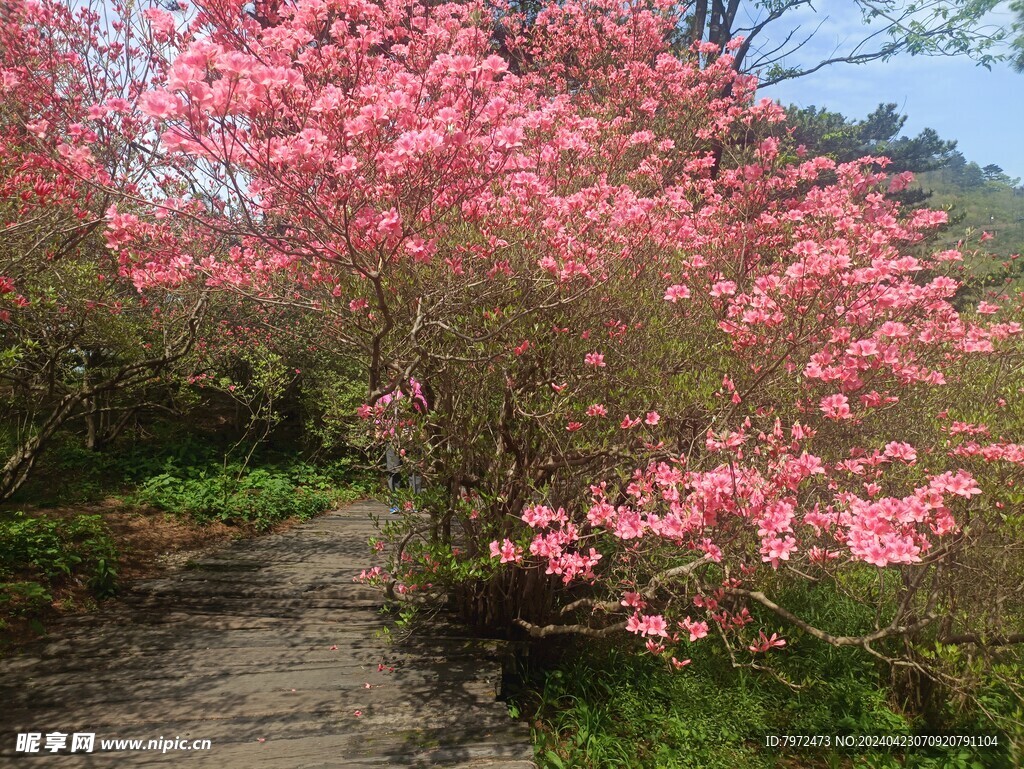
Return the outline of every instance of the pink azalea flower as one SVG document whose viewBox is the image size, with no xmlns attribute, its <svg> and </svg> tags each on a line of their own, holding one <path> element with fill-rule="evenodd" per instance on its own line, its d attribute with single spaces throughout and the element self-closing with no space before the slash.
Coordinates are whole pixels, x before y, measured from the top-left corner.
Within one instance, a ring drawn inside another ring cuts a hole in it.
<svg viewBox="0 0 1024 769">
<path fill-rule="evenodd" d="M 685 299 L 690 297 L 690 291 L 688 287 L 684 285 L 678 284 L 669 287 L 666 291 L 664 297 L 665 300 L 674 303 L 681 299 Z"/>
<path fill-rule="evenodd" d="M 626 631 L 638 634 L 642 632 L 641 616 L 638 611 L 636 612 L 627 619 L 626 627 Z"/>
<path fill-rule="evenodd" d="M 765 652 L 772 648 L 780 648 L 786 645 L 786 641 L 773 632 L 769 638 L 763 631 L 759 631 L 759 639 L 756 643 L 749 646 L 749 650 L 753 653 L 760 653 Z"/>
<path fill-rule="evenodd" d="M 689 633 L 689 640 L 693 642 L 705 637 L 708 635 L 708 626 L 706 622 L 702 621 L 693 621 L 688 617 L 678 624 Z"/>
<path fill-rule="evenodd" d="M 165 91 L 147 91 L 139 97 L 139 107 L 143 113 L 156 119 L 166 119 L 180 115 L 184 107 L 176 95 Z"/>
<path fill-rule="evenodd" d="M 664 637 L 668 635 L 668 626 L 663 616 L 659 615 L 642 615 L 637 611 L 627 622 L 627 630 L 643 636 L 659 636 Z"/>
<path fill-rule="evenodd" d="M 657 656 L 662 654 L 665 650 L 665 646 L 657 642 L 652 639 L 648 639 L 645 645 L 648 651 L 652 654 Z"/>
<path fill-rule="evenodd" d="M 500 563 L 514 562 L 519 563 L 522 559 L 522 550 L 506 537 L 500 544 L 496 540 L 490 543 L 490 549 L 491 557 L 500 557 Z"/>
<path fill-rule="evenodd" d="M 836 419 L 849 419 L 853 417 L 849 407 L 849 401 L 846 395 L 840 394 L 835 394 L 822 399 L 820 403 L 820 409 L 827 418 Z"/>
<path fill-rule="evenodd" d="M 731 296 L 735 294 L 737 287 L 734 281 L 723 280 L 717 282 L 711 287 L 710 294 L 713 297 Z"/>
<path fill-rule="evenodd" d="M 646 606 L 646 602 L 642 598 L 640 594 L 636 592 L 628 591 L 623 594 L 623 600 L 620 602 L 622 606 L 631 607 L 638 609 L 642 609 Z"/>
<path fill-rule="evenodd" d="M 898 459 L 909 464 L 916 463 L 917 455 L 914 447 L 907 443 L 894 441 L 889 443 L 885 446 L 884 453 L 887 456 L 894 459 Z"/>
</svg>

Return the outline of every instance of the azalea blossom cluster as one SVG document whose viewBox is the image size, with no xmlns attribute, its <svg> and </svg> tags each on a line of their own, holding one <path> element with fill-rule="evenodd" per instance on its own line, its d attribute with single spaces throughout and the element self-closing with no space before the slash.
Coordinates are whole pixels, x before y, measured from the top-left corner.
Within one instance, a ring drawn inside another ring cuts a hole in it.
<svg viewBox="0 0 1024 769">
<path fill-rule="evenodd" d="M 600 467 L 600 456 L 653 456 L 621 489 L 590 480 L 590 505 L 563 496 L 549 505 L 525 501 L 516 513 L 533 534 L 528 539 L 508 526 L 508 500 L 523 496 L 523 486 L 501 486 L 487 515 L 462 522 L 478 548 L 508 568 L 536 568 L 565 587 L 679 557 L 754 569 L 743 554 L 748 542 L 766 569 L 802 561 L 827 569 L 851 562 L 880 567 L 917 565 L 957 528 L 956 512 L 981 492 L 968 470 L 938 461 L 930 446 L 884 429 L 893 414 L 916 414 L 963 360 L 1000 353 L 1021 334 L 1021 325 L 991 301 L 976 315 L 955 310 L 957 251 L 922 246 L 947 219 L 944 211 L 902 211 L 886 193 L 885 161 L 871 158 L 840 165 L 826 158 L 786 157 L 778 139 L 765 139 L 722 156 L 735 134 L 782 121 L 778 105 L 753 99 L 754 81 L 734 73 L 727 55 L 705 61 L 673 55 L 666 43 L 679 11 L 668 3 L 573 2 L 545 8 L 532 23 L 471 4 L 409 9 L 405 4 L 304 2 L 280 8 L 273 24 L 239 16 L 234 3 L 206 2 L 159 86 L 141 99 L 171 156 L 221 169 L 228 209 L 277 225 L 274 231 L 243 225 L 241 244 L 195 265 L 209 282 L 272 293 L 279 277 L 346 321 L 343 336 L 369 357 L 371 399 L 360 416 L 380 418 L 381 403 L 413 372 L 439 394 L 420 415 L 441 445 L 465 452 L 452 471 L 488 460 L 492 466 L 443 479 L 442 486 L 550 477 L 547 467 L 565 468 L 567 489 L 583 485 L 570 469 Z M 711 403 L 628 394 L 654 349 L 677 349 L 689 339 L 702 341 L 686 354 L 722 381 Z M 504 394 L 490 457 L 472 454 L 481 433 L 436 435 L 477 417 L 457 404 L 486 404 L 479 390 L 496 366 L 505 373 L 492 381 Z M 684 452 L 672 450 L 672 416 L 690 410 L 702 436 Z M 637 613 L 631 629 L 650 638 L 668 632 L 653 614 Z M 721 624 L 742 628 L 749 621 L 737 611 L 717 612 Z M 500 26 L 505 47 L 497 54 L 492 39 Z M 755 646 L 777 647 L 770 633 Z"/>
<path fill-rule="evenodd" d="M 822 170 L 838 173 L 838 182 L 774 206 L 766 197 L 755 227 L 743 230 L 745 248 L 774 253 L 773 260 L 746 257 L 741 280 L 726 279 L 737 231 L 723 227 L 706 237 L 702 249 L 726 256 L 717 263 L 700 256 L 687 260 L 679 273 L 667 274 L 664 301 L 690 320 L 702 314 L 728 339 L 732 355 L 717 395 L 721 403 L 697 464 L 684 454 L 651 464 L 612 493 L 605 484 L 593 486 L 590 506 L 545 522 L 527 547 L 547 573 L 556 573 L 566 550 L 586 541 L 590 560 L 601 556 L 619 565 L 705 561 L 723 565 L 738 558 L 746 579 L 728 578 L 722 586 L 727 592 L 755 579 L 756 569 L 746 559 L 748 541 L 772 570 L 793 562 L 833 571 L 858 562 L 880 568 L 921 563 L 941 540 L 959 531 L 956 514 L 983 492 L 971 472 L 948 461 L 969 456 L 1015 461 L 1019 447 L 1011 442 L 962 444 L 948 454 L 902 440 L 885 428 L 894 415 L 918 413 L 929 390 L 947 386 L 947 372 L 981 356 L 1013 353 L 1023 327 L 999 306 L 988 302 L 977 315 L 962 314 L 950 303 L 960 284 L 941 270 L 960 256 L 956 251 L 923 252 L 917 245 L 946 220 L 944 212 L 920 211 L 905 217 L 891 201 L 871 189 L 885 179 L 866 162 L 838 167 L 821 158 L 775 170 L 772 178 L 750 167 L 722 175 L 717 189 L 743 188 L 743 204 Z M 625 627 L 640 636 L 671 636 L 661 614 L 643 614 L 638 608 Z M 750 647 L 759 652 L 782 644 L 766 635 Z M 715 617 L 724 630 L 744 627 L 726 613 Z M 532 527 L 538 526 L 533 506 L 526 506 L 521 519 Z M 777 414 L 789 414 L 788 429 Z M 648 639 L 648 649 L 665 651 Z M 766 186 L 751 186 L 752 175 Z M 951 433 L 970 433 L 953 425 Z"/>
<path fill-rule="evenodd" d="M 860 483 L 865 476 L 883 480 L 885 465 L 898 464 L 903 470 L 917 462 L 911 445 L 894 441 L 866 456 L 829 463 L 807 451 L 810 430 L 796 423 L 786 432 L 777 418 L 771 432 L 752 436 L 758 455 L 768 461 L 740 465 L 734 461 L 701 471 L 687 471 L 685 458 L 652 464 L 636 474 L 624 490 L 626 502 L 613 505 L 606 483 L 592 487 L 585 523 L 575 525 L 564 510 L 534 504 L 523 509 L 522 521 L 535 531 L 526 549 L 567 585 L 574 580 L 595 581 L 594 567 L 603 555 L 589 544 L 604 542 L 623 560 L 639 559 L 642 553 L 671 549 L 692 562 L 722 563 L 744 540 L 752 540 L 762 562 L 777 570 L 782 563 L 797 559 L 825 566 L 831 562 L 858 561 L 880 567 L 920 562 L 924 553 L 957 528 L 951 509 L 982 493 L 971 474 L 963 470 L 924 476 L 927 482 L 901 497 L 883 495 L 879 482 Z M 620 605 L 634 609 L 625 629 L 641 636 L 668 636 L 666 621 L 660 614 L 641 613 L 657 596 L 646 595 L 639 588 L 625 591 Z M 491 554 L 505 562 L 522 563 L 524 550 L 507 539 L 490 543 Z M 715 601 L 699 602 L 724 629 L 743 627 L 750 619 L 715 612 Z M 680 622 L 692 642 L 707 635 L 707 625 L 685 617 Z M 720 447 L 714 453 L 736 455 L 738 448 Z M 737 587 L 739 583 L 730 579 L 727 586 Z M 749 436 L 741 431 L 743 445 Z"/>
<path fill-rule="evenodd" d="M 587 3 L 547 9 L 527 33 L 512 13 L 501 16 L 512 55 L 532 58 L 531 70 L 512 74 L 508 59 L 493 53 L 490 25 L 497 24 L 495 12 L 474 4 L 444 4 L 426 11 L 399 3 L 300 3 L 279 9 L 279 24 L 266 26 L 240 12 L 235 2 L 205 2 L 191 24 L 171 36 L 180 48 L 155 88 L 142 94 L 139 106 L 159 130 L 162 150 L 219 170 L 226 210 L 247 210 L 283 224 L 277 237 L 253 233 L 225 259 L 214 253 L 193 267 L 213 282 L 246 286 L 286 270 L 308 286 L 322 284 L 357 313 L 371 304 L 363 329 L 370 333 L 389 321 L 374 284 L 379 276 L 409 266 L 457 280 L 472 273 L 502 280 L 529 270 L 531 280 L 548 277 L 564 283 L 607 279 L 612 251 L 617 261 L 630 258 L 642 244 L 672 236 L 667 232 L 647 232 L 660 202 L 639 190 L 689 155 L 690 147 L 650 129 L 654 117 L 670 109 L 679 117 L 667 135 L 692 126 L 701 144 L 750 119 L 780 119 L 781 111 L 770 103 L 729 110 L 749 94 L 753 81 L 736 77 L 726 57 L 703 71 L 663 51 L 649 62 L 650 51 L 661 48 L 677 11 L 667 4 L 621 9 L 614 3 Z M 513 232 L 525 228 L 542 239 L 526 266 L 504 256 Z M 111 213 L 111 239 L 117 245 L 148 236 L 146 224 Z M 451 215 L 477 226 L 478 243 L 453 248 Z M 708 93 L 733 89 L 713 122 L 697 127 L 709 110 Z M 172 35 L 166 11 L 147 14 L 156 36 Z M 152 264 L 139 270 L 141 284 L 169 279 Z M 599 99 L 572 85 L 585 75 L 601 87 Z M 583 21 L 594 36 L 584 50 L 577 34 Z M 165 268 L 185 266 L 166 253 Z M 691 170 L 699 172 L 705 160 L 694 157 Z M 566 68 L 566 56 L 576 57 L 579 63 Z M 599 352 L 588 361 L 600 367 Z"/>
<path fill-rule="evenodd" d="M 399 388 L 383 396 L 372 406 L 363 403 L 356 412 L 360 419 L 373 421 L 376 435 L 380 438 L 395 438 L 404 430 L 412 426 L 413 422 L 407 418 L 402 418 L 400 411 L 402 406 L 408 406 L 413 413 L 423 413 L 429 408 L 420 382 L 414 378 L 409 378 L 405 388 Z"/>
</svg>

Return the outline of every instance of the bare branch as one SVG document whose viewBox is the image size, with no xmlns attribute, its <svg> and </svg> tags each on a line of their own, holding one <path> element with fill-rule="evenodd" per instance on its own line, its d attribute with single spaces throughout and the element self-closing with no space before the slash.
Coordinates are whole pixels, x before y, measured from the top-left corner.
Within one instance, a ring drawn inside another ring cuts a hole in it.
<svg viewBox="0 0 1024 769">
<path fill-rule="evenodd" d="M 521 619 L 515 619 L 514 624 L 525 629 L 531 637 L 540 638 L 562 635 L 579 635 L 597 638 L 603 638 L 625 630 L 626 623 L 622 622 L 600 629 L 596 629 L 583 625 L 548 625 L 540 626 Z"/>
<path fill-rule="evenodd" d="M 834 635 L 812 625 L 770 599 L 764 593 L 740 588 L 724 588 L 725 593 L 744 597 L 755 601 L 808 634 L 833 646 L 857 646 L 867 649 L 871 643 L 897 636 L 908 636 L 932 623 L 938 615 L 928 612 L 924 618 L 907 625 L 898 625 L 900 616 L 898 613 L 889 625 L 874 632 L 859 636 L 844 636 Z"/>
</svg>

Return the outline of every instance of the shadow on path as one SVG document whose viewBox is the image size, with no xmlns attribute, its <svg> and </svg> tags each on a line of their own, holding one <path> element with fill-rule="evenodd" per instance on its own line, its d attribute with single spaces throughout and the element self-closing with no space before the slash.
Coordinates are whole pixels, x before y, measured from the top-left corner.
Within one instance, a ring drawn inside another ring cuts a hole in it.
<svg viewBox="0 0 1024 769">
<path fill-rule="evenodd" d="M 528 728 L 510 720 L 503 704 L 494 699 L 501 672 L 494 643 L 445 632 L 394 645 L 376 636 L 385 625 L 380 591 L 351 582 L 368 561 L 367 540 L 374 532 L 371 516 L 387 516 L 384 505 L 363 501 L 276 535 L 236 543 L 167 578 L 137 582 L 113 610 L 65 622 L 51 638 L 0 664 L 0 766 L 75 767 L 215 766 L 222 769 L 404 766 L 521 769 L 533 768 Z M 164 742 L 210 740 L 209 750 L 147 749 L 150 739 Z M 74 732 L 96 734 L 93 752 L 69 752 Z M 17 752 L 17 733 L 40 733 L 39 753 Z M 142 748 L 103 751 L 101 740 L 142 740 Z M 46 733 L 69 734 L 66 747 L 54 753 L 45 749 Z"/>
</svg>

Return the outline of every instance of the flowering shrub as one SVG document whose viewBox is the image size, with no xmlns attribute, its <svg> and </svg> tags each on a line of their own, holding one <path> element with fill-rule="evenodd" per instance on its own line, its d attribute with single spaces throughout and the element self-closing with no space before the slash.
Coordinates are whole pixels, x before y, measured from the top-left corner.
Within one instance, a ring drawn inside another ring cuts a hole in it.
<svg viewBox="0 0 1024 769">
<path fill-rule="evenodd" d="M 1017 579 L 1020 567 L 991 554 L 1017 545 L 1018 501 L 1007 491 L 1020 481 L 1020 300 L 992 296 L 976 312 L 958 313 L 953 305 L 962 250 L 930 250 L 927 238 L 947 222 L 944 211 L 903 211 L 888 195 L 909 181 L 884 175 L 884 158 L 837 164 L 764 136 L 784 118 L 778 105 L 754 98 L 755 84 L 705 45 L 678 57 L 668 43 L 681 11 L 667 2 L 572 1 L 544 8 L 530 24 L 511 10 L 478 4 L 303 0 L 249 14 L 237 0 L 207 0 L 186 22 L 158 9 L 146 13 L 156 67 L 138 106 L 156 135 L 166 177 L 147 191 L 155 213 L 108 210 L 106 239 L 139 288 L 193 281 L 315 314 L 333 345 L 365 368 L 368 397 L 358 416 L 385 441 L 396 391 L 409 395 L 400 425 L 406 457 L 433 487 L 390 531 L 395 564 L 366 578 L 389 582 L 396 597 L 453 587 L 462 609 L 481 622 L 543 635 L 634 633 L 677 668 L 685 666 L 685 645 L 717 634 L 739 662 L 787 645 L 783 626 L 837 645 L 859 645 L 881 656 L 904 654 L 890 639 L 983 643 L 1010 641 L 1022 607 L 1004 595 L 997 609 L 963 597 L 962 574 L 972 573 L 997 592 Z M 877 608 L 877 627 L 861 636 L 837 635 L 804 621 L 769 595 L 785 579 L 861 584 L 868 573 L 879 585 L 861 596 Z M 173 227 L 178 220 L 231 239 L 200 254 Z"/>
</svg>

